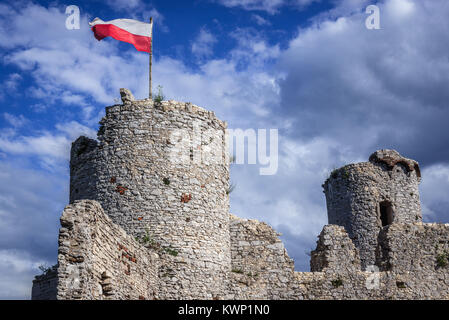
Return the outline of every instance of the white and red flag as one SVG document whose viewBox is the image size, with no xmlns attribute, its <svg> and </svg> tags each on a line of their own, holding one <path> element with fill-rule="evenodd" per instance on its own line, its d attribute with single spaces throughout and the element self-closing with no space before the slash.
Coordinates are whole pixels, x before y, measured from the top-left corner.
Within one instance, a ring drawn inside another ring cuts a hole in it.
<svg viewBox="0 0 449 320">
<path fill-rule="evenodd" d="M 117 40 L 133 44 L 137 50 L 151 53 L 152 24 L 140 22 L 140 21 L 129 19 L 117 19 L 109 21 L 104 21 L 96 17 L 92 22 L 89 23 L 96 39 L 99 40 L 109 36 Z"/>
</svg>

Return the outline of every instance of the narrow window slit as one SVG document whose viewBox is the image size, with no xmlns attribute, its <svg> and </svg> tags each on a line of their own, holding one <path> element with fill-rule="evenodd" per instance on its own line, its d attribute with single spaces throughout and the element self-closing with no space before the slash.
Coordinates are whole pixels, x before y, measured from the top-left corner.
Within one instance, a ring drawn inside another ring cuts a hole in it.
<svg viewBox="0 0 449 320">
<path fill-rule="evenodd" d="M 380 218 L 382 226 L 383 227 L 392 224 L 394 217 L 394 213 L 393 211 L 391 202 L 387 201 L 382 201 L 384 202 L 380 202 L 379 206 Z"/>
</svg>

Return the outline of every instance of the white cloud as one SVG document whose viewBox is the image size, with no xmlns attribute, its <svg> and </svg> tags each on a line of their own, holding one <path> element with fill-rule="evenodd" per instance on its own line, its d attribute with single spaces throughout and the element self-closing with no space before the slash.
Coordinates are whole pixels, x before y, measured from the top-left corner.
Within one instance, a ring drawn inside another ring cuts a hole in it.
<svg viewBox="0 0 449 320">
<path fill-rule="evenodd" d="M 41 160 L 41 165 L 45 168 L 52 170 L 66 166 L 66 163 L 69 159 L 71 142 L 81 135 L 84 135 L 92 138 L 96 138 L 96 131 L 75 121 L 71 121 L 66 123 L 59 123 L 55 125 L 56 132 L 45 131 L 32 135 L 18 135 L 15 130 L 3 129 L 0 132 L 0 151 L 13 156 L 17 155 L 25 157 L 36 157 Z M 11 119 L 14 123 L 21 120 Z"/>
<path fill-rule="evenodd" d="M 170 31 L 164 22 L 165 18 L 163 14 L 150 4 L 141 0 L 107 0 L 106 2 L 114 11 L 122 13 L 126 11 L 127 17 L 149 23 L 150 16 L 153 18 L 154 25 L 153 27 L 156 33 L 159 31 L 166 32 Z"/>
<path fill-rule="evenodd" d="M 423 218 L 428 221 L 433 222 L 435 221 L 440 222 L 448 222 L 447 214 L 446 212 L 449 207 L 449 200 L 447 196 L 449 188 L 449 165 L 445 164 L 436 164 L 423 169 L 422 175 L 423 177 L 420 187 L 421 198 L 422 204 Z M 445 217 L 445 219 L 441 218 Z"/>
<path fill-rule="evenodd" d="M 216 37 L 211 33 L 203 27 L 204 28 L 201 28 L 199 33 L 195 39 L 192 43 L 191 48 L 192 53 L 197 57 L 201 59 L 209 57 L 213 54 L 213 46 L 217 41 Z"/>
<path fill-rule="evenodd" d="M 284 6 L 288 6 L 296 8 L 301 9 L 315 2 L 319 2 L 322 0 L 214 0 L 227 7 L 237 7 L 241 8 L 245 10 L 254 11 L 264 11 L 270 14 L 275 14 L 279 12 L 280 8 Z"/>
<path fill-rule="evenodd" d="M 262 26 L 271 25 L 270 21 L 269 20 L 264 18 L 259 15 L 255 14 L 252 14 L 251 17 L 259 26 Z"/>
<path fill-rule="evenodd" d="M 239 7 L 246 10 L 254 10 L 265 11 L 271 14 L 276 13 L 280 7 L 284 4 L 284 0 L 218 0 L 218 2 L 227 7 Z"/>
<path fill-rule="evenodd" d="M 48 263 L 47 261 L 43 261 L 31 256 L 29 253 L 23 250 L 4 250 L 0 249 L 0 295 L 1 299 L 31 299 L 31 289 L 30 284 L 36 274 L 40 273 L 38 266 Z"/>
<path fill-rule="evenodd" d="M 247 166 L 232 164 L 231 169 L 231 180 L 236 184 L 236 188 L 231 194 L 231 209 L 234 214 L 247 218 L 265 221 L 276 229 L 284 234 L 283 238 L 290 256 L 295 258 L 295 266 L 301 270 L 308 270 L 309 256 L 305 253 L 315 246 L 317 236 L 327 221 L 325 199 L 321 185 L 329 175 L 333 168 L 338 167 L 351 162 L 366 161 L 368 155 L 362 158 L 342 147 L 340 153 L 336 153 L 335 149 L 339 147 L 338 142 L 328 138 L 318 138 L 308 141 L 298 139 L 294 140 L 280 134 L 279 139 L 279 167 L 277 173 L 272 176 L 260 176 L 258 171 L 259 165 Z"/>
<path fill-rule="evenodd" d="M 148 56 L 139 52 L 135 52 L 132 47 L 128 52 L 119 52 L 117 41 L 107 39 L 97 42 L 88 28 L 68 31 L 62 26 L 53 25 L 52 21 L 64 19 L 66 14 L 53 8 L 47 9 L 34 5 L 29 5 L 0 23 L 0 31 L 5 30 L 11 26 L 17 26 L 17 32 L 10 35 L 11 41 L 6 44 L 8 48 L 14 45 L 21 45 L 6 56 L 5 61 L 16 66 L 29 73 L 35 79 L 35 85 L 27 91 L 35 98 L 45 99 L 46 103 L 54 104 L 61 102 L 81 106 L 83 112 L 98 113 L 90 111 L 86 98 L 92 99 L 101 105 L 114 104 L 114 98 L 119 98 L 118 88 L 125 87 L 131 89 L 138 99 L 148 96 L 148 73 L 142 66 L 148 66 Z M 238 108 L 243 98 L 249 102 L 248 110 L 258 112 L 266 107 L 262 97 L 275 98 L 270 92 L 276 89 L 274 78 L 266 68 L 264 61 L 276 58 L 280 48 L 268 46 L 264 40 L 248 34 L 241 30 L 237 32 L 245 37 L 245 41 L 239 40 L 237 48 L 231 52 L 230 58 L 226 60 L 204 60 L 200 65 L 200 73 L 195 72 L 186 67 L 183 62 L 165 57 L 153 60 L 154 85 L 161 84 L 169 97 L 186 99 L 195 103 L 214 106 L 216 101 L 223 101 L 220 105 L 223 112 L 227 116 L 226 108 Z M 193 46 L 193 51 L 199 55 L 206 56 L 212 52 L 212 46 L 217 40 L 208 30 L 202 29 L 197 42 Z M 28 24 L 20 25 L 25 16 L 34 18 Z M 39 27 L 45 26 L 38 35 L 34 36 L 32 31 Z M 87 17 L 81 16 L 81 25 L 87 24 Z M 258 91 L 248 90 L 248 84 Z M 207 98 L 204 92 L 208 92 Z"/>
<path fill-rule="evenodd" d="M 349 17 L 355 14 L 360 14 L 360 12 L 365 12 L 366 7 L 369 5 L 375 4 L 375 2 L 370 0 L 334 0 L 334 7 L 327 11 L 322 11 L 316 16 L 311 19 L 317 21 L 335 20 L 339 17 L 345 16 Z"/>
<path fill-rule="evenodd" d="M 257 169 L 233 167 L 232 176 L 238 185 L 231 197 L 234 214 L 263 218 L 279 228 L 286 230 L 290 237 L 287 242 L 294 238 L 305 244 L 313 243 L 312 234 L 317 232 L 326 220 L 325 200 L 320 187 L 331 169 L 351 162 L 366 161 L 371 152 L 381 148 L 394 148 L 406 156 L 414 158 L 426 165 L 447 160 L 449 156 L 445 143 L 448 132 L 446 120 L 449 115 L 447 104 L 449 97 L 446 88 L 449 79 L 448 41 L 448 35 L 440 30 L 449 29 L 447 6 L 441 1 L 423 1 L 409 6 L 410 2 L 392 0 L 380 5 L 382 30 L 367 30 L 364 23 L 366 16 L 360 1 L 344 1 L 331 14 L 318 17 L 312 26 L 298 30 L 298 35 L 291 41 L 287 50 L 272 54 L 279 63 L 277 72 L 282 75 L 276 79 L 280 92 L 279 110 L 283 113 L 270 124 L 277 124 L 289 134 L 280 136 L 280 161 L 278 175 L 266 178 L 257 176 Z M 434 189 L 423 183 L 423 209 L 428 220 L 448 221 L 447 210 L 449 203 L 436 199 L 446 197 L 438 192 L 430 196 Z M 435 173 L 423 171 L 423 182 L 428 174 L 441 177 L 430 177 L 441 190 L 446 190 L 446 169 L 440 169 Z M 335 19 L 330 17 L 337 12 L 346 14 Z M 244 35 L 238 35 L 242 42 L 247 42 Z M 301 261 L 308 258 L 299 254 Z M 252 49 L 257 41 L 253 38 Z M 399 14 L 401 6 L 406 8 Z M 270 59 L 266 55 L 264 63 Z M 238 53 L 244 56 L 245 50 Z"/>
<path fill-rule="evenodd" d="M 356 161 L 366 161 L 370 153 L 379 148 L 394 148 L 407 157 L 415 158 L 422 164 L 423 180 L 420 188 L 423 212 L 426 221 L 449 222 L 448 212 L 449 204 L 445 195 L 449 187 L 449 172 L 447 165 L 449 154 L 446 143 L 449 94 L 445 88 L 449 80 L 449 62 L 447 58 L 449 35 L 441 30 L 449 29 L 448 8 L 443 1 L 422 1 L 418 2 L 389 0 L 379 4 L 381 15 L 381 30 L 366 30 L 364 23 L 366 16 L 360 1 L 344 1 L 332 11 L 317 18 L 311 27 L 300 29 L 286 51 L 281 51 L 278 66 L 284 76 L 279 82 L 283 114 L 280 118 L 289 118 L 286 129 L 295 144 L 301 141 L 302 145 L 291 148 L 285 157 L 289 174 L 294 175 L 296 179 L 285 178 L 285 184 L 295 190 L 298 198 L 295 228 L 299 225 L 303 205 L 312 214 L 325 213 L 325 199 L 316 186 L 324 181 L 323 175 L 318 178 L 324 168 L 336 167 Z M 317 164 L 317 178 L 307 178 L 308 167 L 307 160 Z M 295 181 L 306 186 L 306 190 L 296 190 Z M 292 229 L 286 228 L 293 238 L 297 235 Z M 316 217 L 311 217 L 309 224 L 317 223 Z M 279 188 L 280 182 L 272 182 L 275 187 Z M 295 220 L 288 216 L 287 223 Z M 310 149 L 314 144 L 320 147 Z M 345 15 L 335 17 L 336 13 Z"/>
<path fill-rule="evenodd" d="M 38 155 L 44 157 L 50 157 L 58 159 L 67 159 L 68 153 L 67 147 L 69 144 L 69 140 L 63 136 L 55 136 L 49 133 L 44 133 L 43 135 L 37 136 L 23 136 L 16 139 L 10 140 L 0 136 L 0 150 L 12 154 Z"/>
<path fill-rule="evenodd" d="M 312 138 L 318 136 L 331 137 L 351 148 L 365 154 L 379 147 L 397 148 L 401 153 L 425 162 L 443 151 L 447 125 L 443 119 L 449 111 L 446 107 L 449 94 L 445 88 L 449 80 L 448 34 L 441 31 L 449 27 L 447 7 L 440 1 L 424 1 L 413 4 L 417 7 L 409 12 L 408 20 L 396 19 L 396 14 L 389 9 L 394 0 L 380 4 L 382 30 L 366 30 L 364 23 L 366 15 L 362 10 L 334 20 L 317 21 L 313 26 L 299 31 L 287 50 L 281 53 L 279 67 L 286 76 L 280 83 L 283 110 L 294 122 L 296 136 Z M 445 156 L 436 161 L 447 160 L 449 153 L 444 151 Z"/>
<path fill-rule="evenodd" d="M 295 0 L 292 2 L 300 7 L 304 7 L 309 5 L 315 2 L 319 2 L 322 0 Z"/>
<path fill-rule="evenodd" d="M 5 112 L 3 115 L 6 121 L 11 125 L 16 128 L 21 127 L 27 123 L 29 121 L 22 115 L 16 116 Z"/>
<path fill-rule="evenodd" d="M 396 18 L 404 18 L 409 16 L 413 14 L 415 10 L 415 5 L 412 1 L 408 0 L 392 0 L 387 2 L 385 8 L 385 12 Z"/>
<path fill-rule="evenodd" d="M 60 123 L 56 125 L 56 128 L 67 135 L 68 139 L 73 141 L 82 135 L 95 139 L 97 134 L 98 133 L 94 130 L 75 121 L 71 121 L 67 123 Z"/>
<path fill-rule="evenodd" d="M 16 90 L 19 83 L 22 78 L 23 77 L 19 74 L 17 73 L 13 73 L 8 76 L 7 80 L 4 81 L 4 86 L 8 89 L 12 90 Z"/>
<path fill-rule="evenodd" d="M 38 266 L 42 264 L 51 265 L 56 262 L 57 254 L 57 237 L 59 225 L 59 217 L 67 199 L 68 179 L 68 174 L 51 174 L 31 169 L 27 169 L 21 158 L 7 159 L 0 161 L 0 213 L 0 299 L 30 299 L 31 285 L 34 275 L 39 274 Z"/>
<path fill-rule="evenodd" d="M 108 5 L 117 10 L 126 9 L 134 9 L 138 7 L 142 7 L 144 5 L 142 1 L 140 0 L 107 0 Z"/>
</svg>

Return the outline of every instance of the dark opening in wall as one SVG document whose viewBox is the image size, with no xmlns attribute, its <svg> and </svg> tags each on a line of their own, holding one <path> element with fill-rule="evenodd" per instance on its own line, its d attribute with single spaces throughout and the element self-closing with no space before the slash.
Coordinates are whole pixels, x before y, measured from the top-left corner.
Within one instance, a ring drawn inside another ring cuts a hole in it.
<svg viewBox="0 0 449 320">
<path fill-rule="evenodd" d="M 393 211 L 391 202 L 387 201 L 382 201 L 384 202 L 380 202 L 379 206 L 380 218 L 382 226 L 383 227 L 389 225 L 393 222 L 394 217 L 394 213 Z"/>
</svg>

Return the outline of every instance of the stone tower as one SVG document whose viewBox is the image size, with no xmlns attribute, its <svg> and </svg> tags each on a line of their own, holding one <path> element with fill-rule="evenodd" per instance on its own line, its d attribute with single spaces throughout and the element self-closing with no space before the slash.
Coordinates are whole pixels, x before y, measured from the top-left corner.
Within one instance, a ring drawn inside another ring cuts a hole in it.
<svg viewBox="0 0 449 320">
<path fill-rule="evenodd" d="M 82 199 L 97 200 L 109 216 L 129 234 L 146 241 L 170 253 L 167 258 L 171 262 L 158 272 L 162 282 L 160 296 L 167 299 L 185 298 L 213 298 L 225 291 L 227 273 L 231 269 L 229 222 L 229 159 L 225 137 L 226 123 L 217 119 L 213 113 L 191 104 L 172 101 L 155 102 L 150 99 L 136 100 L 128 90 L 121 88 L 122 104 L 106 107 L 106 115 L 100 122 L 97 141 L 82 136 L 72 143 L 70 169 L 70 203 Z"/>
<path fill-rule="evenodd" d="M 369 157 L 369 162 L 365 162 L 347 165 L 332 172 L 330 176 L 323 185 L 327 206 L 329 224 L 339 225 L 344 227 L 359 250 L 362 268 L 376 264 L 376 250 L 379 232 L 383 227 L 396 223 L 408 224 L 422 221 L 418 186 L 421 178 L 419 166 L 416 161 L 402 157 L 399 153 L 393 150 L 378 150 Z"/>
</svg>

